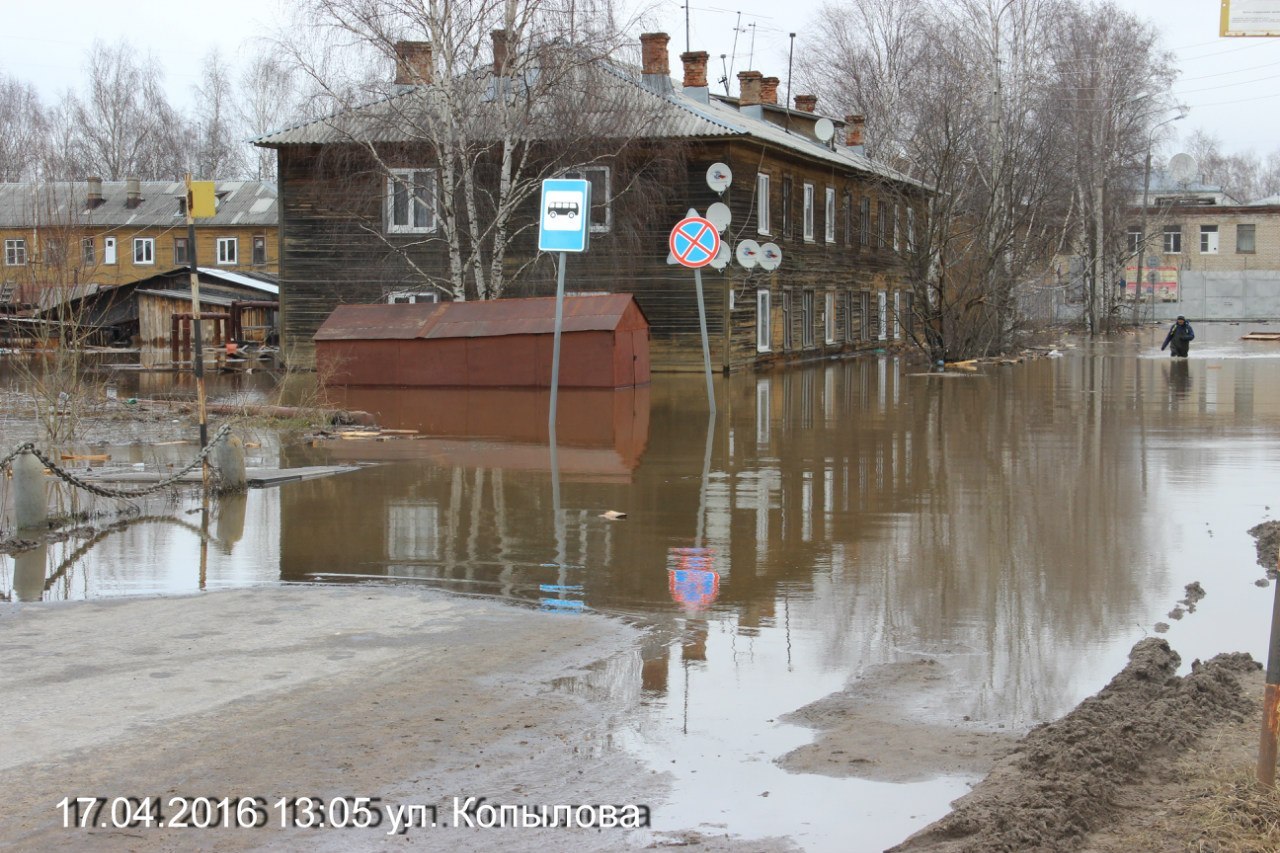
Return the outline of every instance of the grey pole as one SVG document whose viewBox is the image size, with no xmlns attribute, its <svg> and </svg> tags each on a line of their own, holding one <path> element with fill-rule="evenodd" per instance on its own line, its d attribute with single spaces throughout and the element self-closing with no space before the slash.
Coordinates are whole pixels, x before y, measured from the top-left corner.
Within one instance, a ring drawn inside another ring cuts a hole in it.
<svg viewBox="0 0 1280 853">
<path fill-rule="evenodd" d="M 713 416 L 716 412 L 716 406 L 713 388 L 707 326 L 701 274 L 700 268 L 695 268 L 695 277 L 697 296 L 705 377 L 710 412 Z"/>
<path fill-rule="evenodd" d="M 549 417 L 549 429 L 553 451 L 555 446 L 555 432 L 557 417 L 558 389 L 565 282 L 566 252 L 560 252 L 558 261 L 556 302 L 554 332 L 553 355 Z M 705 324 L 704 326 L 704 349 L 705 347 Z"/>
</svg>

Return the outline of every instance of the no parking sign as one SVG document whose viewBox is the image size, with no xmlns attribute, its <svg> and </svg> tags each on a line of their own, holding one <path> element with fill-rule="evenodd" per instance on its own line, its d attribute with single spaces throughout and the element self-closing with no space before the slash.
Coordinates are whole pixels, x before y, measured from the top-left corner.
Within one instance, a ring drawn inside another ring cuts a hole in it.
<svg viewBox="0 0 1280 853">
<path fill-rule="evenodd" d="M 669 246 L 672 257 L 683 266 L 696 269 L 708 265 L 716 256 L 720 248 L 720 238 L 717 227 L 706 218 L 691 216 L 678 222 L 669 236 Z"/>
</svg>

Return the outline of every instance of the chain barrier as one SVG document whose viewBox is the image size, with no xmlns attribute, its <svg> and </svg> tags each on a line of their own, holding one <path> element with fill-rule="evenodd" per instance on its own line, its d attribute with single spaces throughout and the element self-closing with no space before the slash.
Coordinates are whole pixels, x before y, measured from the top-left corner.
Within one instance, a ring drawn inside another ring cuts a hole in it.
<svg viewBox="0 0 1280 853">
<path fill-rule="evenodd" d="M 51 460 L 30 442 L 21 445 L 0 461 L 0 469 L 6 467 L 21 453 L 30 453 L 45 465 L 52 474 L 70 485 L 101 497 L 117 499 L 129 499 L 146 496 L 163 490 L 175 484 L 183 477 L 202 464 L 218 443 L 230 433 L 232 427 L 229 422 L 220 427 L 207 444 L 189 465 L 156 483 L 143 488 L 126 490 L 107 488 L 82 479 Z"/>
</svg>

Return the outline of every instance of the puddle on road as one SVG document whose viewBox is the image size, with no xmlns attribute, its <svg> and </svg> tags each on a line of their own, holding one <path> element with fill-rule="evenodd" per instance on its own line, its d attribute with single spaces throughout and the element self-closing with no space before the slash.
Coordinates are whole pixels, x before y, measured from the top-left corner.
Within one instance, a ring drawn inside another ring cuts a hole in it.
<svg viewBox="0 0 1280 853">
<path fill-rule="evenodd" d="M 814 738 L 813 731 L 778 719 L 837 690 L 873 667 L 931 658 L 947 676 L 947 691 L 898 696 L 901 719 L 1015 731 L 1062 714 L 1119 670 L 1131 645 L 1174 607 L 1189 582 L 1200 581 L 1208 596 L 1166 634 L 1185 662 L 1229 649 L 1264 656 L 1272 590 L 1259 590 L 1250 527 L 1279 510 L 1280 344 L 1239 342 L 1244 327 L 1198 323 L 1190 360 L 1176 362 L 1157 352 L 1162 328 L 1024 365 L 990 367 L 964 380 L 932 376 L 890 357 L 717 379 L 720 415 L 709 424 L 699 376 L 663 376 L 639 392 L 564 392 L 554 478 L 546 442 L 545 396 L 529 392 L 351 391 L 347 404 L 380 413 L 383 425 L 422 430 L 420 440 L 336 441 L 266 450 L 288 466 L 381 462 L 352 474 L 257 491 L 210 514 L 206 546 L 200 544 L 201 515 L 178 512 L 178 522 L 148 519 L 115 531 L 0 559 L 0 590 L 16 598 L 75 599 L 125 594 L 178 593 L 264 582 L 410 582 L 458 593 L 504 598 L 566 615 L 591 610 L 623 616 L 653 629 L 640 652 L 557 689 L 604 692 L 636 708 L 618 741 L 673 777 L 671 801 L 654 812 L 658 826 L 746 836 L 790 835 L 811 850 L 845 849 L 852 830 L 869 849 L 886 847 L 940 815 L 972 779 L 954 775 L 906 784 L 786 773 L 773 760 Z M 620 522 L 599 517 L 609 509 L 628 513 Z"/>
</svg>

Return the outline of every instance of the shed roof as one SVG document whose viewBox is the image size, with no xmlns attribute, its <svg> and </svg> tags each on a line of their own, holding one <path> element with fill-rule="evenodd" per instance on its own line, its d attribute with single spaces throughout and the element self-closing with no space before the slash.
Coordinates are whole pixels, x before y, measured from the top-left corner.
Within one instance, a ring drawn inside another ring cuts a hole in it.
<svg viewBox="0 0 1280 853">
<path fill-rule="evenodd" d="M 181 181 L 139 181 L 140 201 L 136 207 L 127 208 L 127 181 L 102 181 L 103 203 L 91 208 L 87 204 L 88 183 L 83 181 L 42 182 L 0 183 L 0 227 L 30 227 L 36 225 L 50 225 L 60 227 L 141 227 L 154 226 L 174 227 L 186 223 L 178 199 L 186 200 L 185 184 Z M 217 201 L 216 216 L 197 221 L 197 227 L 270 226 L 278 223 L 277 191 L 274 184 L 260 181 L 216 181 Z"/>
<path fill-rule="evenodd" d="M 315 341 L 467 338 L 549 334 L 554 334 L 555 296 L 468 302 L 424 303 L 381 305 L 339 305 L 314 335 Z M 631 307 L 644 317 L 630 293 L 565 296 L 562 331 L 566 333 L 594 331 L 611 331 L 619 327 Z"/>
</svg>

